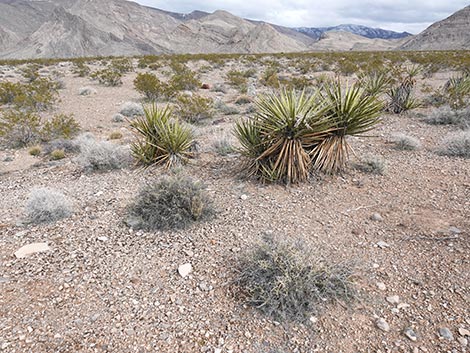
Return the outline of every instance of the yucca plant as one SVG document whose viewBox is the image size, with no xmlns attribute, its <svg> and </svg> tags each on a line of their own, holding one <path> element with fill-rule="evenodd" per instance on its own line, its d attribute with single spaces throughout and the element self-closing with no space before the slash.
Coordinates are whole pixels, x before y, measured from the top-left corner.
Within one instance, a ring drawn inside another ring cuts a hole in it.
<svg viewBox="0 0 470 353">
<path fill-rule="evenodd" d="M 360 84 L 364 91 L 364 94 L 370 96 L 375 96 L 377 97 L 386 92 L 391 83 L 391 79 L 387 73 L 382 71 L 375 71 L 368 74 L 364 74 L 360 76 L 359 80 Z"/>
<path fill-rule="evenodd" d="M 137 118 L 130 123 L 137 135 L 137 139 L 131 146 L 131 150 L 134 157 L 141 163 L 147 166 L 155 164 L 163 165 L 167 168 L 184 163 L 193 156 L 191 151 L 194 144 L 194 138 L 191 129 L 172 117 L 172 112 L 168 105 L 163 109 L 158 109 L 156 105 L 151 105 L 144 108 L 144 116 Z"/>
<path fill-rule="evenodd" d="M 294 90 L 283 90 L 277 94 L 272 94 L 260 97 L 255 103 L 257 111 L 252 119 L 237 121 L 235 128 L 235 134 L 241 145 L 240 152 L 245 157 L 246 163 L 245 167 L 249 175 L 255 175 L 265 181 L 281 181 L 289 184 L 303 181 L 308 178 L 311 167 L 311 151 L 332 132 L 331 123 L 325 113 L 325 106 L 320 102 L 318 92 L 309 96 L 303 91 L 299 94 Z"/>
<path fill-rule="evenodd" d="M 413 109 L 419 106 L 419 102 L 414 97 L 412 93 L 412 86 L 408 86 L 402 84 L 398 85 L 400 86 L 392 87 L 387 93 L 390 99 L 387 109 L 390 112 L 397 114 Z"/>
<path fill-rule="evenodd" d="M 371 130 L 379 121 L 379 114 L 384 105 L 374 96 L 365 95 L 363 89 L 358 85 L 348 86 L 344 91 L 341 87 L 340 81 L 334 81 L 327 85 L 323 94 L 323 99 L 327 108 L 324 113 L 328 119 L 330 133 L 309 153 L 312 157 L 313 167 L 318 170 L 328 173 L 335 173 L 343 169 L 346 163 L 350 149 L 346 139 L 346 135 L 361 135 Z"/>
</svg>

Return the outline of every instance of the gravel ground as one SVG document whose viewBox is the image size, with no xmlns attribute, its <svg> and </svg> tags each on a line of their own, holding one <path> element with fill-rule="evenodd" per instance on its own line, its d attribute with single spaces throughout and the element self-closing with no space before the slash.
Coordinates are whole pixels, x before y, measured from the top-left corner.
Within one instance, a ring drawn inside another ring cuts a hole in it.
<svg viewBox="0 0 470 353">
<path fill-rule="evenodd" d="M 27 149 L 0 152 L 0 350 L 7 352 L 337 352 L 467 352 L 470 326 L 470 250 L 470 160 L 440 156 L 435 152 L 441 140 L 452 128 L 424 124 L 416 113 L 399 116 L 386 115 L 371 137 L 349 139 L 355 151 L 350 167 L 340 176 L 323 177 L 302 185 L 288 188 L 238 179 L 236 172 L 238 156 L 221 157 L 211 150 L 212 140 L 229 131 L 236 116 L 216 116 L 225 119 L 217 125 L 209 124 L 196 127 L 201 146 L 200 153 L 182 172 L 203 181 L 218 213 L 214 219 L 182 231 L 154 232 L 134 231 L 123 223 L 127 207 L 142 184 L 163 175 L 162 169 L 137 170 L 127 169 L 103 173 L 84 173 L 72 157 L 54 163 L 27 155 Z M 361 295 L 352 305 L 337 303 L 328 306 L 307 324 L 275 321 L 246 306 L 233 284 L 237 258 L 259 240 L 267 230 L 292 239 L 303 238 L 321 258 L 334 262 L 354 262 L 357 268 L 356 282 Z M 128 143 L 132 137 L 126 122 L 114 123 L 111 118 L 123 103 L 140 99 L 132 85 L 134 73 L 126 75 L 123 87 L 103 87 L 85 78 L 74 78 L 65 64 L 57 68 L 66 74 L 56 112 L 73 113 L 83 128 L 102 138 L 117 130 L 124 132 L 122 143 Z M 33 187 L 51 187 L 61 191 L 75 204 L 73 217 L 51 224 L 35 226 L 21 224 L 26 198 Z M 366 174 L 354 168 L 354 163 L 368 154 L 381 156 L 387 165 L 384 175 Z M 404 133 L 420 139 L 423 148 L 416 151 L 398 151 L 387 141 L 394 132 Z M 13 255 L 22 245 L 45 241 L 51 250 L 20 259 Z M 202 75 L 202 81 L 212 85 L 223 82 L 223 68 Z M 205 95 L 232 102 L 238 94 L 229 87 L 227 94 L 200 91 Z M 178 266 L 190 262 L 194 270 L 184 279 L 177 273 Z M 425 83 L 440 86 L 450 74 L 441 73 Z M 77 90 L 84 86 L 94 87 L 98 94 L 80 97 Z M 427 114 L 430 110 L 418 109 L 418 113 Z"/>
</svg>

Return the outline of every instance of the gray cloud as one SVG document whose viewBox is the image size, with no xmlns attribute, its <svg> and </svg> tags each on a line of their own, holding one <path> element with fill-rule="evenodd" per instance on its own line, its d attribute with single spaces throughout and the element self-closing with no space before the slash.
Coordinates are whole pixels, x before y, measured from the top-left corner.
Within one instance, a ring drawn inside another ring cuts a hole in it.
<svg viewBox="0 0 470 353">
<path fill-rule="evenodd" d="M 287 26 L 301 26 L 316 27 L 343 24 L 360 24 L 398 31 L 407 31 L 413 33 L 417 33 L 423 30 L 431 24 L 448 16 L 460 9 L 468 5 L 468 0 L 454 0 L 450 1 L 434 0 L 358 0 L 354 1 L 342 0 L 263 0 L 250 1 L 228 0 L 222 2 L 213 0 L 200 1 L 194 0 L 137 0 L 139 3 L 169 11 L 188 13 L 194 10 L 198 10 L 210 12 L 221 9 L 242 17 L 270 22 L 276 24 Z"/>
</svg>

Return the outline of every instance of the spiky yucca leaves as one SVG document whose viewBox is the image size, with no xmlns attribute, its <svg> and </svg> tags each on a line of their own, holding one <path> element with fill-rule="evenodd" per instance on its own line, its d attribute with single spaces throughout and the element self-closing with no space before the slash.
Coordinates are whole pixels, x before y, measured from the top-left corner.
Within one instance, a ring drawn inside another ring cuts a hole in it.
<svg viewBox="0 0 470 353">
<path fill-rule="evenodd" d="M 295 90 L 281 90 L 280 94 L 272 94 L 260 97 L 256 102 L 257 111 L 253 119 L 236 122 L 235 134 L 241 145 L 240 151 L 247 161 L 246 169 L 249 175 L 255 175 L 266 181 L 281 181 L 288 184 L 300 182 L 307 179 L 311 168 L 311 151 L 331 133 L 330 122 L 324 113 L 324 107 L 319 100 L 319 94 L 307 95 L 303 92 L 297 94 Z"/>
<path fill-rule="evenodd" d="M 375 96 L 377 97 L 386 92 L 392 81 L 390 77 L 386 72 L 380 71 L 375 71 L 368 74 L 361 75 L 359 79 L 360 84 L 364 91 L 364 94 L 370 96 Z"/>
<path fill-rule="evenodd" d="M 136 131 L 138 139 L 131 145 L 131 150 L 134 157 L 141 163 L 148 166 L 154 164 L 164 165 L 167 168 L 184 163 L 193 156 L 191 151 L 194 141 L 193 133 L 190 128 L 181 124 L 178 120 L 172 118 L 172 113 L 168 105 L 163 109 L 158 109 L 156 105 L 151 105 L 144 108 L 144 116 L 138 118 L 131 122 L 131 127 Z"/>
<path fill-rule="evenodd" d="M 325 86 L 323 97 L 327 107 L 325 114 L 328 118 L 330 125 L 330 133 L 309 153 L 312 157 L 313 165 L 315 169 L 328 173 L 336 173 L 343 169 L 346 163 L 350 149 L 346 139 L 346 135 L 360 135 L 369 131 L 379 122 L 379 114 L 384 105 L 374 96 L 365 95 L 363 89 L 358 85 L 353 85 L 343 90 L 339 81 L 335 81 Z"/>
<path fill-rule="evenodd" d="M 388 105 L 387 110 L 396 114 L 399 114 L 405 111 L 413 109 L 419 106 L 418 101 L 414 97 L 412 93 L 412 86 L 407 86 L 402 84 L 398 86 L 391 88 L 387 93 L 390 99 L 390 101 Z"/>
</svg>

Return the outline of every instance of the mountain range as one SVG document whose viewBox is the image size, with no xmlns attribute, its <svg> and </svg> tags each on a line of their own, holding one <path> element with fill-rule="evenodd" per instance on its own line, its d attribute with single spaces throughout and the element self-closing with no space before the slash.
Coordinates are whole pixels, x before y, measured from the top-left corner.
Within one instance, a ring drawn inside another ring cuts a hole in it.
<svg viewBox="0 0 470 353">
<path fill-rule="evenodd" d="M 221 10 L 210 13 L 197 11 L 187 14 L 174 13 L 140 5 L 126 0 L 1 0 L 0 5 L 0 58 L 27 58 L 135 55 L 180 53 L 256 53 L 295 52 L 329 50 L 389 50 L 399 48 L 408 49 L 433 48 L 433 41 L 442 41 L 446 48 L 456 47 L 460 49 L 469 47 L 469 7 L 430 27 L 419 36 L 356 25 L 344 25 L 322 28 L 290 28 L 258 21 L 244 19 Z"/>
</svg>

